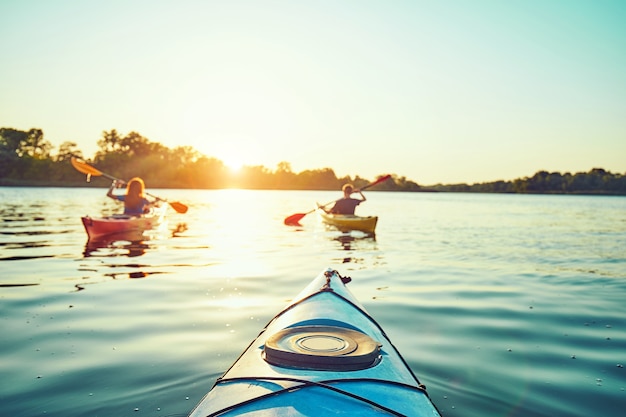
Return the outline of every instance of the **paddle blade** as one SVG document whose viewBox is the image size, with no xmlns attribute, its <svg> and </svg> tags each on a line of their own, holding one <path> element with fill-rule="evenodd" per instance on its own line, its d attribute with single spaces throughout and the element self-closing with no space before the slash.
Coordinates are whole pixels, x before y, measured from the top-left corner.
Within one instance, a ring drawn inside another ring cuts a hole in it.
<svg viewBox="0 0 626 417">
<path fill-rule="evenodd" d="M 71 163 L 74 168 L 80 172 L 87 175 L 89 179 L 91 176 L 102 176 L 103 174 L 102 172 L 86 163 L 81 161 L 74 157 L 71 158 Z"/>
<path fill-rule="evenodd" d="M 189 207 L 179 202 L 168 202 L 169 205 L 177 212 L 183 214 L 187 212 Z"/>
<path fill-rule="evenodd" d="M 308 213 L 299 213 L 289 216 L 283 220 L 285 225 L 296 226 L 300 226 L 299 221 Z"/>
<path fill-rule="evenodd" d="M 391 177 L 390 173 L 379 178 L 375 181 L 362 188 L 362 189 L 371 187 L 378 184 L 383 182 L 391 178 Z"/>
</svg>

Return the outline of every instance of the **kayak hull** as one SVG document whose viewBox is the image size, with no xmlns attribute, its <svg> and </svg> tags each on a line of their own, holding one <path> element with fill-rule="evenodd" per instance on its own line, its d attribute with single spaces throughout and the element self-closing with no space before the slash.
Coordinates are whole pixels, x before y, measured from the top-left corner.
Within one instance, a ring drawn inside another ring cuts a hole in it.
<svg viewBox="0 0 626 417">
<path fill-rule="evenodd" d="M 372 319 L 346 287 L 336 271 L 328 270 L 323 272 L 299 294 L 297 298 L 276 316 L 223 376 L 219 378 L 213 387 L 191 413 L 190 417 L 209 416 L 272 416 L 373 415 L 440 416 L 425 390 L 380 326 Z"/>
<path fill-rule="evenodd" d="M 333 226 L 342 231 L 358 230 L 367 233 L 374 234 L 378 220 L 378 216 L 366 216 L 366 217 L 354 215 L 331 214 L 319 209 L 318 212 L 323 222 L 329 225 Z"/>
<path fill-rule="evenodd" d="M 94 217 L 86 216 L 80 218 L 90 240 L 97 239 L 117 234 L 136 233 L 141 233 L 145 231 L 158 228 L 164 222 L 166 206 L 159 207 L 152 213 L 140 216 L 117 215 L 102 217 Z"/>
</svg>

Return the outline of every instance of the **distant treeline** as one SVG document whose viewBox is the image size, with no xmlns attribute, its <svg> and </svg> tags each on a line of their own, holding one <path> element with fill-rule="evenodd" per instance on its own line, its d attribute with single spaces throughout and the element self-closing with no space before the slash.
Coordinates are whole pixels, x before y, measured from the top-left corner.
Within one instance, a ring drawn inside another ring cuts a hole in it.
<svg viewBox="0 0 626 417">
<path fill-rule="evenodd" d="M 93 158 L 85 158 L 75 142 L 63 142 L 55 153 L 51 142 L 44 139 L 43 131 L 39 129 L 22 131 L 11 128 L 0 128 L 0 186 L 85 186 L 85 177 L 72 167 L 69 160 L 74 155 L 93 165 L 101 171 L 123 179 L 128 179 L 135 176 L 142 177 L 150 188 L 215 189 L 225 188 L 303 190 L 336 190 L 349 181 L 359 188 L 375 180 L 349 176 L 337 177 L 332 168 L 323 168 L 293 173 L 289 162 L 280 162 L 274 170 L 261 166 L 245 166 L 236 172 L 231 171 L 221 160 L 203 155 L 191 147 L 182 146 L 171 149 L 157 142 L 152 142 L 134 131 L 122 137 L 116 130 L 104 131 L 97 143 L 99 148 Z M 389 191 L 428 192 L 536 193 L 565 193 L 626 195 L 626 175 L 614 174 L 596 167 L 587 173 L 564 174 L 541 171 L 529 178 L 469 185 L 465 184 L 422 186 L 405 177 L 392 174 L 392 179 L 377 185 L 371 189 Z M 102 186 L 104 180 L 94 180 L 95 185 Z"/>
<path fill-rule="evenodd" d="M 439 185 L 428 187 L 434 190 L 445 192 L 468 192 L 491 193 L 516 193 L 539 194 L 594 194 L 617 195 L 626 195 L 626 175 L 615 174 L 600 168 L 595 168 L 586 173 L 580 172 L 575 174 L 554 172 L 540 171 L 530 177 L 508 181 L 499 181 L 469 185 L 465 184 Z"/>
</svg>

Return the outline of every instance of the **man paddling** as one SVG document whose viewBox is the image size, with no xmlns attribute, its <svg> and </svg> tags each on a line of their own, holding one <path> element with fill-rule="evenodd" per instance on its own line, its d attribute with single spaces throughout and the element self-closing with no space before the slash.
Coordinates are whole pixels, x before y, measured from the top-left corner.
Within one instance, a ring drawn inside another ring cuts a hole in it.
<svg viewBox="0 0 626 417">
<path fill-rule="evenodd" d="M 391 175 L 387 175 L 381 176 L 375 181 L 371 183 L 366 185 L 359 190 L 355 191 L 361 194 L 362 200 L 354 199 L 359 202 L 353 205 L 352 209 L 347 211 L 351 211 L 354 215 L 354 210 L 358 204 L 366 200 L 361 191 L 367 188 L 371 187 L 375 185 L 383 182 L 391 178 Z M 284 224 L 291 226 L 301 226 L 299 222 L 302 218 L 308 214 L 312 213 L 316 211 L 316 208 L 305 213 L 297 213 L 289 216 L 284 219 Z M 344 197 L 340 200 L 336 200 L 335 203 L 345 199 L 345 198 L 350 199 L 350 194 L 355 192 L 351 184 L 345 184 L 343 188 L 344 190 Z M 330 202 L 323 205 L 317 204 L 318 208 L 324 209 L 326 211 L 324 207 L 329 205 L 334 202 Z M 349 191 L 344 188 L 350 186 L 351 190 Z M 348 192 L 346 196 L 346 191 Z M 328 212 L 332 212 L 332 210 Z"/>
<path fill-rule="evenodd" d="M 328 213 L 337 214 L 341 214 L 354 215 L 356 207 L 363 202 L 366 201 L 366 197 L 363 195 L 361 190 L 354 190 L 353 184 L 344 184 L 342 189 L 344 196 L 340 199 L 336 201 L 334 205 L 330 210 L 326 210 L 321 206 L 319 207 Z M 354 193 L 357 193 L 363 198 L 359 199 L 353 198 L 350 196 Z"/>
</svg>

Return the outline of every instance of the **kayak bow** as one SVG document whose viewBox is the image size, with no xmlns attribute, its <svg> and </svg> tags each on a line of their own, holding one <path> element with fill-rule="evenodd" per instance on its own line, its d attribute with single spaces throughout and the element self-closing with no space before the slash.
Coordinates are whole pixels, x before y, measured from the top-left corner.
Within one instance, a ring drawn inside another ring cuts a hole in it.
<svg viewBox="0 0 626 417">
<path fill-rule="evenodd" d="M 225 374 L 218 379 L 212 388 L 191 413 L 189 417 L 222 416 L 312 416 L 346 414 L 351 415 L 441 416 L 427 394 L 425 387 L 418 380 L 380 326 L 364 309 L 343 283 L 350 278 L 341 277 L 338 272 L 330 269 L 322 273 L 298 295 L 294 301 L 274 317 Z"/>
</svg>

